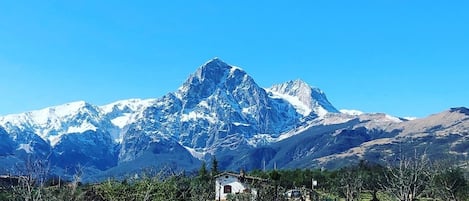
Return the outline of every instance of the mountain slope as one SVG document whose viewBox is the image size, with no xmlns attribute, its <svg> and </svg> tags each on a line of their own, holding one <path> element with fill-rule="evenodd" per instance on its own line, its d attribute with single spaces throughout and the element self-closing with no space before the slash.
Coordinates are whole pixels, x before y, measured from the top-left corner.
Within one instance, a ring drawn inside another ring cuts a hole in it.
<svg viewBox="0 0 469 201">
<path fill-rule="evenodd" d="M 467 108 L 453 108 L 453 109 L 424 118 L 410 121 L 398 121 L 394 119 L 385 117 L 380 118 L 375 115 L 366 114 L 358 116 L 354 119 L 344 123 L 331 125 L 333 129 L 317 131 L 321 126 L 314 126 L 310 129 L 281 142 L 272 145 L 278 152 L 272 160 L 286 167 L 318 167 L 336 168 L 363 160 L 384 164 L 388 163 L 401 155 L 417 154 L 425 154 L 432 160 L 446 159 L 450 158 L 456 161 L 465 160 L 465 156 L 469 153 L 469 113 Z M 284 155 L 292 155 L 292 158 L 285 158 Z"/>
</svg>

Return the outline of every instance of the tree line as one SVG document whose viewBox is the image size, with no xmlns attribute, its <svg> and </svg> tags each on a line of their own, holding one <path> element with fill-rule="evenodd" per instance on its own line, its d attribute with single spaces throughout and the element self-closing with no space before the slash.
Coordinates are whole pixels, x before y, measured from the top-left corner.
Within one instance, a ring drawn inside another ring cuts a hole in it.
<svg viewBox="0 0 469 201">
<path fill-rule="evenodd" d="M 313 193 L 309 195 L 311 200 L 344 200 L 348 201 L 363 200 L 386 200 L 409 201 L 422 199 L 451 201 L 469 201 L 469 187 L 467 169 L 447 161 L 429 161 L 425 155 L 409 157 L 401 157 L 386 165 L 375 164 L 360 160 L 357 164 L 334 170 L 310 169 L 288 169 L 263 171 L 255 170 L 248 172 L 249 175 L 267 179 L 268 182 L 256 184 L 259 194 L 256 200 L 260 201 L 285 200 L 284 193 L 289 189 L 314 189 Z M 214 156 L 210 162 L 209 168 L 204 161 L 197 172 L 175 172 L 170 169 L 142 173 L 135 177 L 122 180 L 110 179 L 94 184 L 80 184 L 80 174 L 76 175 L 72 181 L 67 182 L 52 180 L 46 177 L 45 166 L 42 162 L 32 162 L 31 167 L 26 168 L 29 172 L 21 175 L 16 184 L 9 187 L 0 189 L 0 200 L 23 200 L 31 201 L 54 200 L 94 200 L 98 201 L 131 200 L 164 200 L 187 201 L 215 200 L 215 176 L 220 173 L 218 162 Z M 248 198 L 232 196 L 231 200 L 243 200 Z M 313 187 L 313 180 L 317 181 L 318 185 Z"/>
</svg>

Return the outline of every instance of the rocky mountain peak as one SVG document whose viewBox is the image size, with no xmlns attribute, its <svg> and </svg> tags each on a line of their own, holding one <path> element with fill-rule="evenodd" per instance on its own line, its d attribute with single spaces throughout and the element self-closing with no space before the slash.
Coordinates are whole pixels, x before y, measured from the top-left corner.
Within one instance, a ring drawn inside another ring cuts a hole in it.
<svg viewBox="0 0 469 201">
<path fill-rule="evenodd" d="M 313 112 L 321 117 L 327 113 L 340 113 L 328 100 L 325 94 L 318 88 L 312 87 L 305 82 L 299 79 L 296 80 L 290 81 L 280 84 L 275 85 L 267 89 L 274 96 L 285 99 L 297 108 L 298 112 L 306 116 L 307 116 Z"/>
<path fill-rule="evenodd" d="M 224 62 L 218 58 L 210 60 L 198 68 L 197 71 L 190 76 L 179 89 L 176 93 L 176 96 L 184 102 L 184 108 L 192 108 L 201 101 L 213 95 L 218 96 L 224 96 L 221 94 L 226 94 L 229 96 L 239 94 L 239 92 L 234 92 L 238 89 L 251 90 L 258 91 L 259 86 L 254 81 L 245 71 L 238 67 L 232 66 Z"/>
<path fill-rule="evenodd" d="M 295 80 L 288 81 L 284 83 L 275 85 L 270 88 L 269 89 L 276 92 L 287 95 L 294 96 L 300 96 L 301 100 L 306 103 L 306 102 L 310 101 L 310 99 L 312 92 L 313 88 L 305 82 L 299 79 Z"/>
<path fill-rule="evenodd" d="M 240 68 L 232 66 L 226 63 L 219 58 L 215 58 L 208 61 L 197 69 L 197 71 L 192 75 L 189 78 L 186 82 L 195 83 L 193 82 L 206 83 L 211 83 L 215 85 L 223 84 L 224 80 L 225 82 L 228 77 L 243 76 L 247 74 Z"/>
</svg>

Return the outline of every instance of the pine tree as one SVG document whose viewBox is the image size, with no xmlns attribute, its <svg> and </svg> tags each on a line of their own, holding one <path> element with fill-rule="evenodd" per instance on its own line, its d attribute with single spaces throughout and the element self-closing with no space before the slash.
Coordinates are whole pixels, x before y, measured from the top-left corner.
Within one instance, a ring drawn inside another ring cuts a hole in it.
<svg viewBox="0 0 469 201">
<path fill-rule="evenodd" d="M 212 177 L 213 177 L 219 173 L 218 166 L 218 162 L 215 156 L 212 157 L 212 162 L 211 173 Z"/>
</svg>

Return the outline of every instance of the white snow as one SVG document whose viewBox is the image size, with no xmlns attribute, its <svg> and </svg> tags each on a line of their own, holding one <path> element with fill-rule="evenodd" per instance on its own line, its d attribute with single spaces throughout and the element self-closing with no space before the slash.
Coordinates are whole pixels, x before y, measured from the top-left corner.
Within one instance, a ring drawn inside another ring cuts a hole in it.
<svg viewBox="0 0 469 201">
<path fill-rule="evenodd" d="M 402 122 L 402 120 L 396 117 L 389 115 L 386 114 L 385 117 L 392 121 L 397 122 Z"/>
<path fill-rule="evenodd" d="M 115 118 L 111 120 L 112 124 L 113 124 L 121 129 L 123 129 L 127 124 L 128 126 L 129 121 L 131 121 L 132 114 L 126 113 L 121 116 Z"/>
<path fill-rule="evenodd" d="M 18 148 L 16 149 L 19 150 L 24 150 L 27 154 L 28 152 L 28 154 L 33 152 L 33 149 L 29 143 L 27 144 L 19 144 Z"/>
<path fill-rule="evenodd" d="M 195 120 L 201 119 L 205 119 L 211 123 L 215 123 L 216 122 L 216 118 L 213 117 L 206 114 L 199 113 L 195 111 L 192 111 L 187 114 L 182 114 L 181 117 L 181 121 L 186 122 L 192 120 L 197 121 Z"/>
<path fill-rule="evenodd" d="M 268 144 L 276 141 L 276 139 L 271 136 L 273 135 L 269 134 L 257 134 L 252 137 L 253 138 L 247 139 L 247 143 L 252 146 L 255 147 L 259 146 L 257 145 Z"/>
<path fill-rule="evenodd" d="M 207 152 L 203 151 L 196 151 L 195 149 L 185 146 L 183 146 L 185 149 L 189 151 L 192 156 L 200 160 L 203 160 L 204 157 Z"/>
<path fill-rule="evenodd" d="M 348 109 L 342 109 L 338 111 L 342 112 L 340 113 L 351 115 L 356 115 L 354 116 L 360 115 L 365 113 L 363 112 L 358 110 Z"/>
<path fill-rule="evenodd" d="M 198 104 L 198 105 L 202 107 L 209 108 L 208 102 L 204 100 L 202 101 Z"/>
<path fill-rule="evenodd" d="M 317 107 L 316 109 L 315 107 L 315 112 L 319 117 L 323 117 L 327 115 L 329 112 L 325 109 L 322 107 Z"/>
<path fill-rule="evenodd" d="M 233 125 L 238 126 L 243 126 L 247 127 L 251 125 L 249 124 L 237 122 L 233 122 Z"/>
<path fill-rule="evenodd" d="M 83 132 L 91 130 L 92 131 L 96 131 L 97 129 L 97 127 L 88 122 L 85 122 L 80 125 L 76 126 L 71 126 L 67 129 L 66 133 L 83 133 Z"/>
<path fill-rule="evenodd" d="M 73 102 L 61 105 L 55 106 L 56 107 L 46 108 L 45 110 L 47 109 L 54 112 L 50 112 L 53 113 L 54 113 L 58 118 L 68 116 L 72 114 L 76 114 L 79 111 L 84 107 L 85 107 L 87 103 L 84 101 L 76 101 L 78 102 Z M 46 116 L 45 118 L 47 118 Z"/>
<path fill-rule="evenodd" d="M 409 120 L 409 121 L 418 119 L 418 117 L 403 117 L 404 119 Z"/>
<path fill-rule="evenodd" d="M 302 102 L 298 97 L 292 96 L 286 94 L 282 94 L 271 90 L 270 89 L 266 89 L 267 92 L 271 94 L 271 98 L 281 99 L 285 100 L 291 104 L 292 104 L 295 109 L 296 109 L 298 113 L 302 114 L 304 116 L 308 116 L 312 111 L 312 109 Z M 326 112 L 321 111 L 322 115 L 318 114 L 319 116 L 323 115 L 328 112 L 324 110 Z"/>
<path fill-rule="evenodd" d="M 61 135 L 53 135 L 48 137 L 48 141 L 49 141 L 51 146 L 54 147 L 59 141 L 60 143 Z"/>
<path fill-rule="evenodd" d="M 233 75 L 235 71 L 240 70 L 238 71 L 243 71 L 243 69 L 239 67 L 235 66 L 231 66 L 230 73 L 230 75 Z"/>
<path fill-rule="evenodd" d="M 129 99 L 127 100 L 122 100 L 111 103 L 100 107 L 100 108 L 105 114 L 110 113 L 113 111 L 114 107 L 115 107 L 120 110 L 124 110 L 127 106 L 130 110 L 134 111 L 141 110 L 150 106 L 156 103 L 156 99 Z"/>
<path fill-rule="evenodd" d="M 242 113 L 246 115 L 247 114 L 252 114 L 253 109 L 254 111 L 253 107 L 244 107 L 246 108 L 242 108 Z"/>
</svg>

